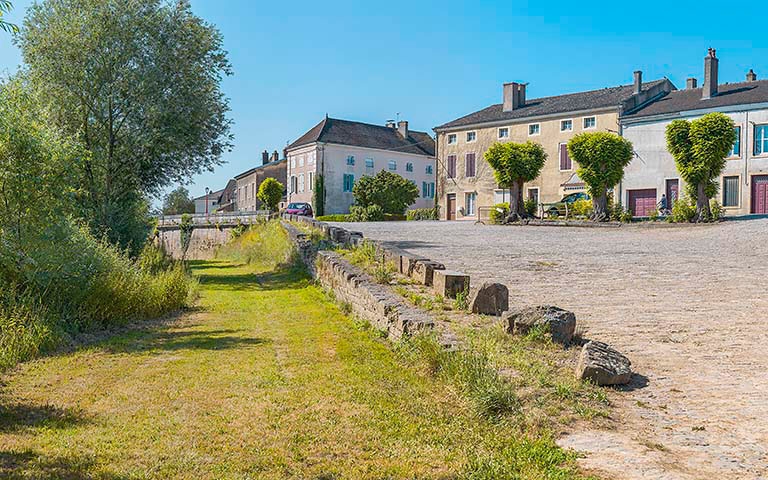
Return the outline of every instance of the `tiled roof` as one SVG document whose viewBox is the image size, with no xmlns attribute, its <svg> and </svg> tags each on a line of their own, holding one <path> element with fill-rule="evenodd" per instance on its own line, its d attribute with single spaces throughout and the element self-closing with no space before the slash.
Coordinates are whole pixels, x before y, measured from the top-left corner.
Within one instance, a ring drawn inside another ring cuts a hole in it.
<svg viewBox="0 0 768 480">
<path fill-rule="evenodd" d="M 330 118 L 326 118 L 287 147 L 287 150 L 317 142 L 321 142 L 387 150 L 413 154 L 435 156 L 435 144 L 431 136 L 425 132 L 413 131 L 408 131 L 408 139 L 401 136 L 396 128 Z"/>
<path fill-rule="evenodd" d="M 257 166 L 239 174 L 234 177 L 236 179 L 240 179 L 251 174 L 256 171 L 267 167 L 280 164 L 282 162 L 288 162 L 285 158 Z"/>
<path fill-rule="evenodd" d="M 202 195 L 193 199 L 193 201 L 201 200 L 205 200 L 207 196 L 210 199 L 218 199 L 223 192 L 224 191 L 223 189 L 215 192 L 211 192 L 207 195 Z"/>
<path fill-rule="evenodd" d="M 729 106 L 768 102 L 768 80 L 719 85 L 717 95 L 709 99 L 702 99 L 702 88 L 679 90 L 671 92 L 662 98 L 650 103 L 626 116 L 625 118 L 635 118 L 696 110 Z"/>
<path fill-rule="evenodd" d="M 632 96 L 634 92 L 634 85 L 631 84 L 589 91 L 535 99 L 527 99 L 524 107 L 506 112 L 502 111 L 503 104 L 496 104 L 434 128 L 435 130 L 508 120 L 514 120 L 547 115 L 577 111 L 587 111 L 601 108 L 618 107 L 625 100 Z M 668 80 L 661 79 L 650 82 L 643 83 L 643 90 L 650 89 Z"/>
</svg>

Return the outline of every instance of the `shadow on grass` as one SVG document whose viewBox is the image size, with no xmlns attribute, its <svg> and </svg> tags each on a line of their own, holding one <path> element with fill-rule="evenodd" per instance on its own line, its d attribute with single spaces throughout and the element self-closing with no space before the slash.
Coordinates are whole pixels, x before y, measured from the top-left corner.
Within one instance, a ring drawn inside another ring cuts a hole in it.
<svg viewBox="0 0 768 480">
<path fill-rule="evenodd" d="M 130 477 L 101 471 L 97 473 L 91 472 L 96 465 L 95 460 L 89 457 L 65 456 L 48 457 L 40 455 L 30 450 L 24 451 L 0 451 L 0 478 L 9 480 L 34 479 L 43 479 L 82 480 L 88 479 L 95 480 L 118 480 L 126 479 Z"/>
<path fill-rule="evenodd" d="M 83 413 L 70 409 L 64 409 L 49 405 L 33 405 L 17 403 L 12 403 L 8 405 L 0 403 L 0 433 L 8 433 L 26 429 L 43 427 L 47 429 L 61 429 L 76 425 L 91 422 Z"/>
<path fill-rule="evenodd" d="M 118 338 L 105 342 L 102 346 L 104 350 L 110 353 L 160 352 L 190 350 L 209 350 L 213 351 L 256 346 L 270 343 L 270 340 L 256 337 L 247 337 L 231 335 L 239 331 L 226 329 L 224 330 L 211 330 L 193 331 L 187 330 L 147 332 L 143 335 Z"/>
<path fill-rule="evenodd" d="M 208 273 L 202 273 L 198 275 L 199 282 L 202 286 L 210 288 L 214 290 L 237 291 L 259 291 L 282 290 L 303 288 L 307 286 L 309 279 L 308 274 L 304 271 L 295 268 L 291 269 L 280 269 L 269 272 L 261 273 L 212 274 Z M 232 266 L 229 268 L 236 268 Z"/>
</svg>

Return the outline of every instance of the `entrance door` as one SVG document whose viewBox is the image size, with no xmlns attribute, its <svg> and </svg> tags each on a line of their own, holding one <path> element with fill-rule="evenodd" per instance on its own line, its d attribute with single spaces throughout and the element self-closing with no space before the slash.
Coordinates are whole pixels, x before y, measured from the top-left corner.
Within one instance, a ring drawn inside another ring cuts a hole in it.
<svg viewBox="0 0 768 480">
<path fill-rule="evenodd" d="M 762 175 L 760 176 L 752 176 L 752 194 L 751 209 L 753 214 L 768 214 L 768 176 Z"/>
<path fill-rule="evenodd" d="M 447 220 L 456 220 L 456 194 L 447 194 Z"/>
<path fill-rule="evenodd" d="M 656 189 L 646 189 L 642 190 L 629 190 L 629 206 L 633 216 L 638 217 L 648 217 L 656 208 L 657 203 L 656 198 Z"/>
<path fill-rule="evenodd" d="M 675 202 L 679 197 L 679 179 L 667 179 L 666 182 L 666 190 L 667 204 L 670 211 L 673 207 Z"/>
</svg>

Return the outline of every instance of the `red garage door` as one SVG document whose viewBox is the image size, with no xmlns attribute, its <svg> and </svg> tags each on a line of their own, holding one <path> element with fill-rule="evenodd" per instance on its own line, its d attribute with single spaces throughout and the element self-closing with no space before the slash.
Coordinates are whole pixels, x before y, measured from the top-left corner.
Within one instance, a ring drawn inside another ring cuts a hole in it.
<svg viewBox="0 0 768 480">
<path fill-rule="evenodd" d="M 645 189 L 643 190 L 631 190 L 628 192 L 629 196 L 629 207 L 633 215 L 637 217 L 643 217 L 648 216 L 657 208 L 656 189 Z"/>
<path fill-rule="evenodd" d="M 752 213 L 757 214 L 768 214 L 768 176 L 761 176 L 752 176 Z"/>
</svg>

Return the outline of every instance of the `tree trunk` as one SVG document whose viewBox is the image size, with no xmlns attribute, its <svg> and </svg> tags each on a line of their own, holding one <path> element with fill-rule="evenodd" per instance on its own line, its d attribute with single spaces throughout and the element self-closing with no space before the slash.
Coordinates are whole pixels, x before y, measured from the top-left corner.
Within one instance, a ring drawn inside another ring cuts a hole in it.
<svg viewBox="0 0 768 480">
<path fill-rule="evenodd" d="M 602 192 L 602 195 L 593 197 L 593 210 L 592 214 L 591 219 L 596 222 L 604 222 L 610 220 L 610 215 L 608 211 L 607 204 L 607 194 Z"/>
<path fill-rule="evenodd" d="M 706 195 L 706 183 L 702 182 L 697 185 L 697 200 L 696 215 L 694 220 L 696 223 L 703 222 L 707 222 L 711 220 L 712 216 L 709 201 L 709 199 Z"/>
<path fill-rule="evenodd" d="M 516 181 L 511 185 L 510 192 L 510 206 L 509 215 L 507 218 L 507 222 L 514 222 L 528 217 L 524 209 L 522 181 Z"/>
</svg>

